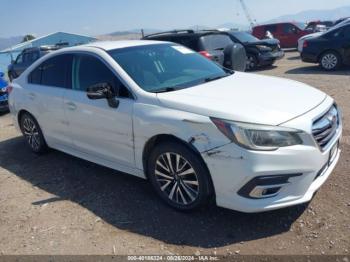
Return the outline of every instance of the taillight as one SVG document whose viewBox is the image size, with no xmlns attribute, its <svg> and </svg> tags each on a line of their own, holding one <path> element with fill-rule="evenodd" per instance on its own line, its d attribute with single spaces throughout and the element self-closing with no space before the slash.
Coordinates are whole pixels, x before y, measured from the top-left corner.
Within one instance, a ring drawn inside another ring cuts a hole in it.
<svg viewBox="0 0 350 262">
<path fill-rule="evenodd" d="M 198 53 L 205 57 L 211 60 L 213 59 L 213 57 L 209 52 L 205 51 L 201 51 Z"/>
<path fill-rule="evenodd" d="M 305 40 L 303 44 L 303 48 L 309 47 L 308 46 L 308 42 L 306 41 Z"/>
<path fill-rule="evenodd" d="M 13 86 L 12 85 L 8 85 L 6 89 L 7 93 L 10 94 L 12 92 L 13 88 Z"/>
</svg>

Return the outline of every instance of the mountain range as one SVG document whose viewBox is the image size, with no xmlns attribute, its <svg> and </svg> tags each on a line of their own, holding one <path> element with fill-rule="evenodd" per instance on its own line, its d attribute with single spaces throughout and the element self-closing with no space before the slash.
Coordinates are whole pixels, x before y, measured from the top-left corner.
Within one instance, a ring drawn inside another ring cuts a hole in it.
<svg viewBox="0 0 350 262">
<path fill-rule="evenodd" d="M 289 15 L 285 15 L 266 21 L 260 23 L 260 24 L 267 23 L 271 23 L 287 21 L 294 21 L 305 22 L 315 20 L 334 20 L 345 17 L 350 17 L 350 5 L 330 10 L 309 10 Z M 141 29 L 132 29 L 130 30 L 122 31 L 118 31 L 97 36 L 98 39 L 105 40 L 130 39 L 139 39 L 141 35 Z M 189 26 L 188 29 L 193 29 L 197 30 L 200 29 L 223 28 L 237 28 L 241 30 L 247 30 L 249 27 L 248 23 L 246 24 L 240 24 L 230 22 L 211 27 L 209 26 L 197 25 Z M 18 43 L 23 39 L 23 36 L 14 36 L 16 37 L 4 38 L 0 38 L 0 50 L 1 50 Z M 144 29 L 145 34 L 151 34 L 157 32 L 164 31 L 164 30 L 153 28 Z M 173 28 L 169 30 L 173 30 Z"/>
</svg>

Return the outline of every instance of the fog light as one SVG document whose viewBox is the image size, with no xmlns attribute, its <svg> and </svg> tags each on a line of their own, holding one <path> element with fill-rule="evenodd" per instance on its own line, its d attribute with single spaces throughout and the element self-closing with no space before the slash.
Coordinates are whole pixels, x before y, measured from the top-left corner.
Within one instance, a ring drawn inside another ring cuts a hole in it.
<svg viewBox="0 0 350 262">
<path fill-rule="evenodd" d="M 256 199 L 269 198 L 278 195 L 281 189 L 289 184 L 289 178 L 294 177 L 300 176 L 303 174 L 287 174 L 285 175 L 280 175 L 262 176 L 254 178 L 250 181 L 238 191 L 239 195 L 247 198 Z"/>
</svg>

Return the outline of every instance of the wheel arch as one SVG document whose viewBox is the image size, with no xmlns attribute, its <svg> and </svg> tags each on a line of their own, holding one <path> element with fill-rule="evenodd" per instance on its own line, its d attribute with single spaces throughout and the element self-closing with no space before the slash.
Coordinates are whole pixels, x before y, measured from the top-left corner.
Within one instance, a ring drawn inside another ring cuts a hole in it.
<svg viewBox="0 0 350 262">
<path fill-rule="evenodd" d="M 188 148 L 191 151 L 198 157 L 207 171 L 209 175 L 209 181 L 212 192 L 215 198 L 215 196 L 216 196 L 214 184 L 212 178 L 212 176 L 208 167 L 202 156 L 195 146 L 190 143 L 183 140 L 173 135 L 167 134 L 159 134 L 150 138 L 146 143 L 143 150 L 142 157 L 142 161 L 145 175 L 146 179 L 149 179 L 148 168 L 148 157 L 152 150 L 154 148 L 158 145 L 162 143 L 169 142 L 173 142 L 181 144 Z"/>
<path fill-rule="evenodd" d="M 329 49 L 331 48 L 324 50 L 318 55 L 317 59 L 318 63 L 321 63 L 321 58 L 325 53 L 329 52 L 333 52 L 337 54 L 340 60 L 340 63 L 343 63 L 342 55 L 335 49 Z"/>
<path fill-rule="evenodd" d="M 32 116 L 34 119 L 35 117 L 30 112 L 24 109 L 21 109 L 17 114 L 17 120 L 18 126 L 19 126 L 21 131 L 22 131 L 21 124 L 21 119 L 24 114 L 28 114 Z"/>
</svg>

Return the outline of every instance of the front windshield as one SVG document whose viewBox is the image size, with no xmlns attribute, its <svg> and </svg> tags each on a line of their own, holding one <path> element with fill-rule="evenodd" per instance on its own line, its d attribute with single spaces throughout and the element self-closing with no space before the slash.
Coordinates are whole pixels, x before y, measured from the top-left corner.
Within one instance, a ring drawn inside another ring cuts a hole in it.
<svg viewBox="0 0 350 262">
<path fill-rule="evenodd" d="M 158 44 L 156 45 L 149 45 L 132 47 L 112 50 L 108 52 L 109 54 L 124 70 L 143 90 L 150 92 L 161 92 L 172 91 L 193 86 L 229 75 L 226 71 L 213 62 L 191 50 L 185 47 L 174 44 Z"/>
<path fill-rule="evenodd" d="M 306 23 L 297 22 L 294 24 L 302 30 L 305 30 L 307 25 Z"/>
<path fill-rule="evenodd" d="M 254 42 L 259 41 L 259 39 L 250 34 L 246 32 L 231 32 L 231 34 L 241 42 L 244 43 Z"/>
</svg>

